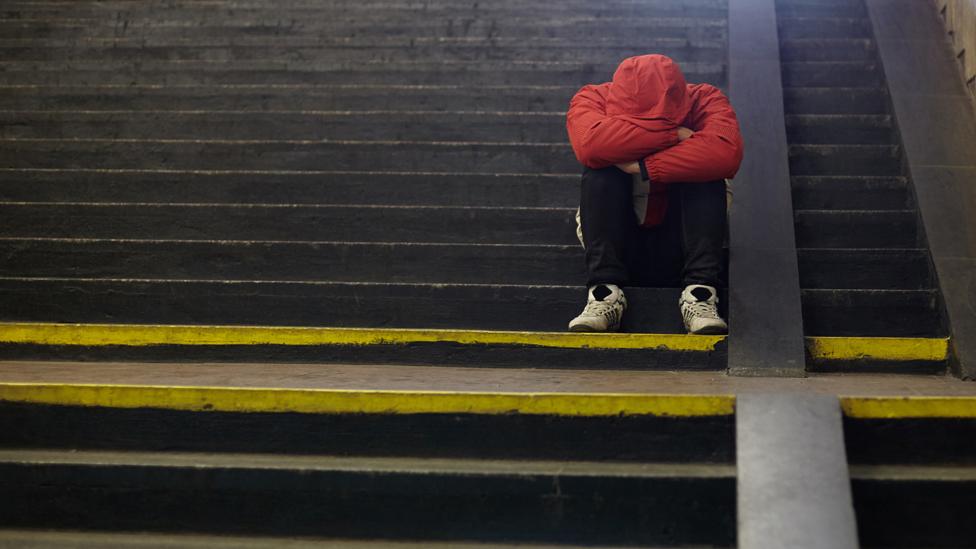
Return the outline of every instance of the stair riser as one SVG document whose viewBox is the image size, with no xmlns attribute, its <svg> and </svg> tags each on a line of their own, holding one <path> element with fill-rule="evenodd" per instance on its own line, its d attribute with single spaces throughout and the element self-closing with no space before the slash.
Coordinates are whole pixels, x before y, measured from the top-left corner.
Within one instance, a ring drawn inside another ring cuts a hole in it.
<svg viewBox="0 0 976 549">
<path fill-rule="evenodd" d="M 537 142 L 557 142 L 566 140 L 565 117 L 561 114 L 538 116 L 514 115 L 437 115 L 357 114 L 333 115 L 312 113 L 274 114 L 247 113 L 230 115 L 213 114 L 131 113 L 93 115 L 0 113 L 0 138 L 82 138 L 87 137 L 153 139 L 270 139 L 401 140 Z"/>
<path fill-rule="evenodd" d="M 835 120 L 799 121 L 790 121 L 787 116 L 787 136 L 790 143 L 797 144 L 897 144 L 898 139 L 890 121 Z"/>
<path fill-rule="evenodd" d="M 785 62 L 802 61 L 866 61 L 873 60 L 878 56 L 872 41 L 866 39 L 854 41 L 818 41 L 788 42 L 781 45 L 780 54 L 781 61 Z"/>
<path fill-rule="evenodd" d="M 848 459 L 851 464 L 883 465 L 976 466 L 976 418 L 959 417 L 937 418 L 914 418 L 864 419 L 847 417 L 844 421 L 844 433 Z M 911 446 L 904 443 L 908 440 L 912 441 Z"/>
<path fill-rule="evenodd" d="M 37 172 L 5 173 L 0 179 L 0 201 L 10 201 L 170 203 L 176 198 L 187 203 L 340 204 L 435 205 L 494 207 L 562 207 L 575 209 L 579 203 L 579 177 L 572 175 L 550 177 L 534 174 L 524 174 L 507 176 L 462 174 L 458 175 L 357 173 L 289 174 L 239 174 L 213 175 L 189 173 L 167 174 L 66 172 Z"/>
<path fill-rule="evenodd" d="M 164 25 L 151 21 L 125 28 L 111 24 L 98 25 L 96 21 L 83 20 L 75 23 L 0 22 L 0 32 L 7 39 L 36 39 L 40 36 L 60 40 L 94 38 L 143 38 L 155 42 L 178 40 L 206 43 L 215 38 L 293 37 L 326 36 L 330 39 L 353 38 L 359 40 L 401 38 L 440 38 L 511 39 L 527 36 L 570 40 L 588 36 L 620 38 L 620 44 L 643 44 L 648 38 L 725 39 L 727 28 L 721 20 L 705 21 L 686 19 L 671 23 L 658 24 L 652 19 L 631 18 L 627 19 L 586 18 L 579 20 L 550 20 L 548 14 L 530 14 L 520 20 L 506 21 L 501 17 L 435 18 L 425 21 L 414 18 L 400 21 L 368 22 L 347 19 L 343 20 L 279 23 L 276 15 L 262 21 L 229 21 L 218 19 L 200 19 L 177 25 Z"/>
<path fill-rule="evenodd" d="M 820 288 L 909 289 L 930 289 L 936 286 L 930 272 L 928 259 L 924 254 L 914 253 L 909 254 L 901 253 L 884 254 L 853 250 L 849 252 L 824 252 L 800 250 L 798 256 L 801 288 Z"/>
<path fill-rule="evenodd" d="M 901 210 L 915 208 L 906 182 L 897 180 L 851 179 L 830 180 L 826 178 L 822 179 L 793 178 L 793 207 L 798 210 L 822 210 L 826 209 L 853 210 Z"/>
<path fill-rule="evenodd" d="M 392 245 L 279 245 L 185 244 L 0 242 L 0 256 L 4 257 L 4 275 L 19 277 L 145 278 L 161 277 L 181 279 L 320 280 L 357 282 L 416 283 L 429 282 L 456 283 L 577 285 L 586 281 L 582 248 L 515 247 Z"/>
<path fill-rule="evenodd" d="M 644 45 L 638 44 L 609 47 L 596 46 L 588 48 L 577 45 L 571 47 L 521 46 L 493 46 L 489 44 L 470 46 L 415 46 L 407 44 L 384 47 L 367 43 L 338 47 L 299 47 L 279 48 L 264 46 L 245 47 L 239 46 L 225 48 L 189 46 L 86 48 L 82 46 L 63 48 L 0 47 L 0 59 L 51 64 L 69 63 L 84 66 L 100 61 L 111 65 L 120 64 L 130 67 L 134 64 L 182 61 L 198 61 L 234 63 L 273 59 L 277 61 L 298 63 L 325 62 L 341 58 L 345 62 L 374 62 L 454 61 L 491 62 L 512 60 L 554 61 L 604 64 L 609 59 L 621 59 L 651 51 L 669 56 L 680 63 L 697 62 L 723 62 L 724 44 L 718 41 L 689 43 L 681 39 L 673 39 L 668 42 L 644 40 Z"/>
<path fill-rule="evenodd" d="M 878 67 L 873 63 L 783 63 L 782 68 L 782 82 L 785 87 L 869 87 L 880 86 L 882 79 Z"/>
<path fill-rule="evenodd" d="M 971 544 L 976 537 L 976 524 L 971 519 L 971 507 L 976 486 L 976 481 L 970 480 L 919 481 L 905 480 L 871 480 L 854 478 L 852 482 L 854 505 L 857 517 L 859 538 L 864 547 L 964 547 Z"/>
<path fill-rule="evenodd" d="M 326 326 L 565 331 L 569 321 L 580 313 L 586 301 L 585 287 L 453 286 L 413 286 L 317 284 L 102 281 L 30 281 L 0 280 L 0 308 L 3 320 L 108 323 L 130 323 L 240 325 Z M 657 333 L 685 333 L 678 307 L 679 289 L 627 288 L 628 308 L 623 321 L 623 331 Z M 721 296 L 720 311 L 724 313 L 725 299 Z"/>
<path fill-rule="evenodd" d="M 0 152 L 0 165 L 13 168 L 190 169 L 223 170 L 303 170 L 404 171 L 425 172 L 436 166 L 437 171 L 491 173 L 577 173 L 581 170 L 567 142 L 528 147 L 518 144 L 414 143 L 408 142 L 350 143 L 299 143 L 291 142 L 269 143 L 163 143 L 157 142 L 9 141 L 2 144 Z"/>
<path fill-rule="evenodd" d="M 506 459 L 625 462 L 673 462 L 734 463 L 734 421 L 732 416 L 678 417 L 635 415 L 604 417 L 579 417 L 520 414 L 340 414 L 199 412 L 145 408 L 135 409 L 100 407 L 55 406 L 6 403 L 0 404 L 0 448 L 115 450 L 154 452 L 254 453 L 265 454 L 388 457 Z M 383 433 L 383 444 L 377 444 L 376 433 Z"/>
<path fill-rule="evenodd" d="M 617 65 L 613 64 L 595 65 L 588 64 L 576 67 L 512 67 L 481 70 L 472 68 L 453 70 L 443 67 L 438 69 L 419 67 L 414 69 L 374 66 L 362 69 L 290 66 L 284 62 L 273 68 L 267 63 L 246 68 L 222 68 L 218 63 L 212 70 L 190 69 L 178 70 L 174 67 L 152 71 L 123 68 L 107 71 L 74 69 L 69 72 L 64 68 L 56 70 L 52 67 L 42 72 L 26 64 L 15 71 L 11 70 L 0 72 L 0 84 L 59 86 L 128 85 L 171 85 L 284 84 L 437 85 L 487 86 L 512 85 L 580 86 L 590 83 L 609 81 Z M 706 67 L 689 67 L 683 71 L 688 82 L 707 82 L 721 87 L 727 80 L 725 69 L 722 65 L 710 65 Z"/>
<path fill-rule="evenodd" d="M 842 89 L 820 88 L 785 88 L 784 93 L 785 112 L 793 114 L 886 114 L 888 110 L 887 97 L 883 91 L 877 88 L 858 88 Z"/>
<path fill-rule="evenodd" d="M 853 175 L 876 176 L 897 176 L 903 174 L 902 157 L 897 146 L 834 147 L 830 146 L 810 147 L 799 145 L 790 145 L 790 173 L 795 176 L 812 175 Z"/>
<path fill-rule="evenodd" d="M 933 337 L 944 332 L 940 319 L 936 292 L 896 293 L 888 294 L 847 290 L 830 291 L 826 290 L 802 290 L 804 332 L 808 335 L 892 337 Z"/>
<path fill-rule="evenodd" d="M 795 217 L 796 244 L 800 248 L 913 248 L 919 244 L 917 236 L 917 219 L 914 212 L 855 212 L 797 211 Z"/>
<path fill-rule="evenodd" d="M 233 110 L 255 111 L 280 110 L 324 111 L 333 110 L 416 110 L 439 111 L 452 110 L 564 112 L 578 86 L 573 86 L 534 90 L 530 88 L 491 88 L 463 87 L 435 88 L 371 87 L 351 88 L 333 87 L 315 88 L 250 90 L 246 88 L 214 88 L 133 89 L 121 91 L 116 88 L 80 88 L 65 90 L 54 88 L 18 90 L 0 90 L 0 108 L 11 110 Z"/>
<path fill-rule="evenodd" d="M 294 240 L 368 242 L 443 242 L 497 244 L 545 244 L 576 245 L 574 212 L 568 210 L 458 209 L 391 208 L 375 207 L 246 207 L 242 208 L 159 206 L 0 206 L 0 235 L 24 237 L 191 239 L 200 240 Z"/>
<path fill-rule="evenodd" d="M 869 38 L 871 34 L 870 20 L 865 18 L 830 18 L 812 17 L 810 18 L 786 18 L 780 19 L 778 27 L 780 40 L 838 38 Z"/>
<path fill-rule="evenodd" d="M 46 465 L 2 468 L 8 483 L 3 515 L 6 526 L 81 529 L 194 531 L 269 535 L 429 539 L 460 539 L 629 544 L 729 544 L 734 542 L 735 479 L 601 477 L 558 475 L 473 475 L 285 470 L 258 470 L 107 466 L 86 467 Z"/>
<path fill-rule="evenodd" d="M 497 244 L 545 244 L 576 245 L 574 212 L 569 210 L 457 209 L 390 208 L 376 207 L 246 207 L 242 208 L 158 206 L 0 206 L 0 235 L 24 237 L 191 239 L 200 240 L 283 240 L 373 242 L 443 242 Z"/>
<path fill-rule="evenodd" d="M 260 24 L 270 21 L 285 27 L 298 24 L 328 24 L 337 19 L 383 24 L 391 21 L 460 20 L 479 18 L 519 19 L 524 17 L 549 15 L 554 18 L 571 19 L 575 17 L 608 18 L 627 16 L 665 19 L 679 17 L 707 19 L 725 17 L 727 1 L 712 1 L 702 2 L 654 0 L 650 2 L 618 1 L 597 4 L 575 1 L 550 5 L 522 4 L 513 1 L 478 4 L 449 2 L 342 2 L 323 4 L 306 3 L 296 4 L 289 2 L 285 10 L 271 2 L 243 5 L 178 3 L 165 6 L 124 3 L 50 7 L 41 5 L 4 6 L 14 21 L 23 19 L 52 21 L 81 18 L 108 25 L 117 20 L 130 23 L 125 29 L 137 28 L 154 20 L 181 22 L 199 19 Z M 291 17 L 283 20 L 282 12 Z"/>
<path fill-rule="evenodd" d="M 778 0 L 775 4 L 776 14 L 780 17 L 841 17 L 848 18 L 867 17 L 866 11 L 861 3 L 853 1 L 826 2 L 819 0 L 806 2 Z"/>
</svg>

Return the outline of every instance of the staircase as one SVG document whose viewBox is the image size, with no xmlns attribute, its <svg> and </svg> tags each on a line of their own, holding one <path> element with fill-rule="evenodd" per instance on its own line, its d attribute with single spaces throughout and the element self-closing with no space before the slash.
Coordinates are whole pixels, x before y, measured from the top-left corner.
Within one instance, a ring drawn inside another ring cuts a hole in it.
<svg viewBox="0 0 976 549">
<path fill-rule="evenodd" d="M 62 323 L 152 325 L 320 327 L 315 345 L 299 349 L 266 336 L 261 345 L 196 345 L 189 353 L 160 335 L 152 346 L 49 345 L 37 339 L 2 346 L 6 358 L 265 359 L 506 365 L 724 368 L 724 338 L 687 338 L 681 325 L 675 288 L 633 288 L 624 329 L 644 334 L 642 353 L 612 337 L 541 342 L 533 333 L 562 332 L 585 303 L 583 262 L 574 222 L 580 169 L 565 138 L 565 108 L 579 86 L 608 80 L 621 58 L 654 51 L 676 58 L 690 82 L 726 83 L 726 2 L 717 0 L 527 3 L 510 0 L 482 3 L 457 1 L 363 2 L 146 2 L 50 3 L 25 1 L 8 2 L 2 28 L 0 91 L 0 258 L 0 320 L 45 327 Z M 399 344 L 342 345 L 351 330 L 362 330 Z M 466 339 L 434 332 L 434 341 L 414 341 L 397 329 L 460 330 Z M 480 331 L 509 332 L 514 343 L 489 342 Z"/>
<path fill-rule="evenodd" d="M 948 334 L 943 318 L 941 297 L 904 162 L 899 132 L 890 107 L 885 78 L 863 0 L 776 0 L 783 84 L 804 326 L 807 336 L 943 338 Z M 817 370 L 846 370 L 939 372 L 945 370 L 945 360 L 904 360 L 900 362 L 808 359 L 808 367 Z"/>
</svg>

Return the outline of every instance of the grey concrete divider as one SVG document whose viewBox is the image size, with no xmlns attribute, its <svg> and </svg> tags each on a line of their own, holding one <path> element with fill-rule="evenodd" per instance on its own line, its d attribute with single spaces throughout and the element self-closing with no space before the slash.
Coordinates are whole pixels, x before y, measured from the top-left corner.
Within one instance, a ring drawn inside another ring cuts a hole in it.
<svg viewBox="0 0 976 549">
<path fill-rule="evenodd" d="M 730 214 L 729 317 L 730 321 L 729 372 L 738 375 L 804 376 L 805 367 L 802 319 L 784 119 L 776 16 L 772 0 L 731 0 L 729 4 L 729 77 L 731 101 L 737 111 L 745 145 L 745 158 L 734 183 L 735 199 Z"/>
</svg>

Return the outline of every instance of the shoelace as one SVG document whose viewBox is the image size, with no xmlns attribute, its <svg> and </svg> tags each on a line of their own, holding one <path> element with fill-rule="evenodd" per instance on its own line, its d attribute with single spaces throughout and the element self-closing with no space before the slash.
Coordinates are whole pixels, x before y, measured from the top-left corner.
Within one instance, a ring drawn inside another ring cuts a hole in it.
<svg viewBox="0 0 976 549">
<path fill-rule="evenodd" d="M 686 320 L 689 320 L 694 317 L 711 318 L 718 319 L 719 317 L 716 305 L 707 301 L 689 302 L 685 301 L 683 309 L 683 315 Z"/>
<path fill-rule="evenodd" d="M 598 301 L 594 300 L 587 303 L 583 313 L 595 316 L 606 316 L 612 312 L 614 308 L 614 304 L 609 303 L 606 301 Z"/>
</svg>

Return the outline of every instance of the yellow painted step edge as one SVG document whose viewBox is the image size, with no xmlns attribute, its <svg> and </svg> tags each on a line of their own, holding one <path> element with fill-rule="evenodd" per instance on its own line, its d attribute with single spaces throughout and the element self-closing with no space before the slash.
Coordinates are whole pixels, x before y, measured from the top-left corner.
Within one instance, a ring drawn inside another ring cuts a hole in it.
<svg viewBox="0 0 976 549">
<path fill-rule="evenodd" d="M 942 361 L 948 358 L 949 338 L 910 338 L 888 337 L 816 337 L 806 337 L 806 347 L 809 354 L 813 359 L 834 360 L 880 360 L 903 361 L 913 360 L 934 361 Z"/>
<path fill-rule="evenodd" d="M 896 396 L 874 397 L 850 397 L 841 397 L 841 405 L 845 415 L 852 418 L 871 419 L 943 418 L 976 418 L 976 396 L 961 396 L 957 397 L 943 396 Z"/>
<path fill-rule="evenodd" d="M 575 393 L 508 393 L 428 391 L 389 391 L 220 387 L 18 383 L 0 383 L 0 401 L 37 404 L 126 408 L 153 408 L 196 411 L 248 412 L 347 413 L 382 413 L 405 414 L 439 413 L 504 414 L 514 413 L 535 415 L 590 416 L 645 415 L 683 417 L 730 415 L 734 412 L 734 395 L 718 395 Z"/>
<path fill-rule="evenodd" d="M 657 349 L 677 351 L 712 351 L 726 336 L 673 334 L 534 332 L 433 329 L 390 329 L 257 326 L 210 326 L 42 323 L 0 323 L 0 343 L 94 346 L 205 345 L 284 345 L 292 346 L 408 344 L 412 343 L 501 344 L 562 348 L 593 349 Z"/>
<path fill-rule="evenodd" d="M 678 417 L 725 416 L 734 414 L 735 396 L 731 394 L 692 395 L 688 394 L 554 393 L 473 392 L 305 389 L 183 386 L 73 384 L 0 382 L 0 401 L 35 404 L 124 408 L 151 408 L 207 412 L 212 411 L 253 413 L 389 413 L 393 414 L 464 413 L 492 415 L 513 413 L 534 415 L 589 416 L 648 415 Z M 866 419 L 946 418 L 976 418 L 976 396 L 841 396 L 840 403 L 847 417 Z"/>
</svg>

